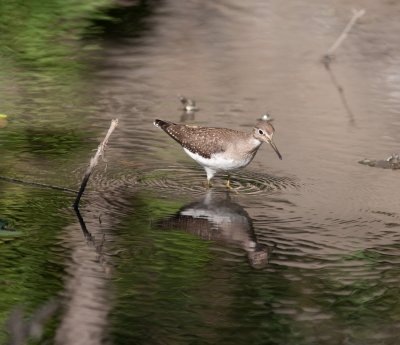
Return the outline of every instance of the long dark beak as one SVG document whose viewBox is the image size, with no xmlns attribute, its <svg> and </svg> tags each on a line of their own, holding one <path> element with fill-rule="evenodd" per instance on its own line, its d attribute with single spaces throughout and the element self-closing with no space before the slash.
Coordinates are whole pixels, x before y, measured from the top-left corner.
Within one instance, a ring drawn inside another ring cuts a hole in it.
<svg viewBox="0 0 400 345">
<path fill-rule="evenodd" d="M 269 143 L 272 147 L 278 156 L 281 161 L 282 159 L 282 157 L 278 149 L 275 144 L 272 140 L 267 141 L 269 142 Z"/>
</svg>

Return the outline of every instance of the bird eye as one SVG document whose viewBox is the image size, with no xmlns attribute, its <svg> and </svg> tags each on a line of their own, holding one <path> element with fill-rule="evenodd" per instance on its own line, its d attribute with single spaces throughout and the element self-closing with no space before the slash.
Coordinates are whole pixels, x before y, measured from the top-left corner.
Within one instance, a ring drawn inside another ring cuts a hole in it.
<svg viewBox="0 0 400 345">
<path fill-rule="evenodd" d="M 260 128 L 259 133 L 259 134 L 263 135 L 264 133 Z"/>
</svg>

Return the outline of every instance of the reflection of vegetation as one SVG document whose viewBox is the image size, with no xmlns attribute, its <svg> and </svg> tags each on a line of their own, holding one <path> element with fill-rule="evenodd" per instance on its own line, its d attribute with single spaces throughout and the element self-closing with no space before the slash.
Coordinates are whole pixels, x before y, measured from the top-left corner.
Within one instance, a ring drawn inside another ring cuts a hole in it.
<svg viewBox="0 0 400 345">
<path fill-rule="evenodd" d="M 365 263 L 375 263 L 379 260 L 380 256 L 377 252 L 375 252 L 367 250 L 361 250 L 344 256 L 343 259 L 346 260 L 363 260 L 367 262 Z"/>
<path fill-rule="evenodd" d="M 86 53 L 99 49 L 95 39 L 81 40 L 85 37 L 93 38 L 99 35 L 132 36 L 140 34 L 145 28 L 144 18 L 148 17 L 153 11 L 155 2 L 142 0 L 132 2 L 131 6 L 118 7 L 116 2 L 109 0 L 87 0 L 82 2 L 72 1 L 33 0 L 29 1 L 16 0 L 0 2 L 0 30 L 2 34 L 0 38 L 0 57 L 11 63 L 16 62 L 16 67 L 30 68 L 24 71 L 32 77 L 50 81 L 55 78 L 60 82 L 64 78 L 64 84 L 72 77 L 79 77 L 76 72 L 81 72 L 86 65 L 79 60 L 84 58 Z"/>
<path fill-rule="evenodd" d="M 23 236 L 23 233 L 18 231 L 12 231 L 4 230 L 0 230 L 0 243 L 7 241 L 9 241 L 21 236 Z"/>
<path fill-rule="evenodd" d="M 0 220 L 0 244 L 3 242 L 12 240 L 23 235 L 23 233 L 19 231 L 16 231 L 11 228 L 10 227 L 7 220 L 1 219 Z"/>
<path fill-rule="evenodd" d="M 392 284 L 383 281 L 377 277 L 382 273 L 379 268 L 383 261 L 387 260 L 383 254 L 370 250 L 360 250 L 338 259 L 337 267 L 326 268 L 317 274 L 311 274 L 307 280 L 307 285 L 314 287 L 313 298 L 313 304 L 330 316 L 326 322 L 322 323 L 320 329 L 329 334 L 330 341 L 325 344 L 335 344 L 338 339 L 334 334 L 339 334 L 342 338 L 346 335 L 337 330 L 348 329 L 347 338 L 351 342 L 367 344 L 371 338 L 381 332 L 384 327 L 392 328 L 393 320 L 399 315 L 393 303 L 400 291 L 396 278 Z M 303 332 L 310 333 L 315 332 L 307 325 Z M 391 274 L 386 271 L 381 278 Z"/>
<path fill-rule="evenodd" d="M 149 28 L 149 24 L 144 20 L 150 16 L 161 1 L 155 1 L 137 0 L 135 2 L 136 6 L 126 7 L 113 7 L 106 11 L 106 18 L 96 18 L 94 21 L 94 30 L 101 28 L 104 36 L 116 39 L 123 37 L 136 37 L 140 35 Z M 113 18 L 113 21 L 108 19 Z"/>
<path fill-rule="evenodd" d="M 14 1 L 3 1 L 0 5 L 0 30 L 2 31 L 0 49 L 3 57 L 8 57 L 29 68 L 45 68 L 54 72 L 59 76 L 60 72 L 67 72 L 80 66 L 74 58 L 82 46 L 78 43 L 89 23 L 88 19 L 101 16 L 100 8 L 110 4 L 110 0 L 88 0 L 83 2 L 69 1 L 57 1 L 35 0 L 31 1 L 18 0 Z"/>
<path fill-rule="evenodd" d="M 60 214 L 60 210 L 69 205 L 71 201 L 63 195 L 56 191 L 31 188 L 24 186 L 1 184 L 0 207 L 4 219 L 10 220 L 11 226 L 19 231 L 24 237 L 14 237 L 1 244 L 0 236 L 0 285 L 1 289 L 0 298 L 0 343 L 4 343 L 5 337 L 3 326 L 11 311 L 18 305 L 23 305 L 29 313 L 41 306 L 51 297 L 56 295 L 63 288 L 63 268 L 66 252 L 59 244 L 59 232 L 66 224 L 66 218 Z M 45 201 L 47 206 L 43 207 Z"/>
<path fill-rule="evenodd" d="M 8 114 L 8 128 L 0 132 L 0 140 L 3 160 L 1 174 L 10 174 L 9 168 L 22 151 L 23 159 L 27 166 L 32 166 L 29 160 L 39 158 L 51 158 L 52 162 L 40 163 L 50 169 L 54 169 L 60 163 L 55 160 L 75 157 L 82 150 L 89 151 L 94 145 L 84 145 L 97 134 L 89 131 L 88 117 L 95 116 L 99 109 L 93 99 L 94 88 L 90 73 L 97 55 L 92 52 L 99 49 L 99 37 L 106 30 L 111 30 L 114 22 L 121 26 L 129 13 L 129 28 L 140 33 L 142 18 L 150 13 L 146 1 L 133 1 L 131 6 L 120 7 L 113 0 L 91 0 L 80 2 L 70 0 L 62 1 L 31 1 L 17 0 L 0 3 L 0 63 L 3 67 L 0 71 L 0 83 L 3 90 L 0 113 Z M 3 118 L 0 127 L 7 124 Z M 35 156 L 26 157 L 30 153 Z"/>
<path fill-rule="evenodd" d="M 2 149 L 10 150 L 11 151 L 17 149 L 22 149 L 26 152 L 37 154 L 41 157 L 48 155 L 57 157 L 59 155 L 68 155 L 76 153 L 76 150 L 80 148 L 88 136 L 87 132 L 77 130 L 71 131 L 67 131 L 59 129 L 39 128 L 26 128 L 24 131 L 12 132 L 7 135 L 7 141 L 3 143 Z"/>
<path fill-rule="evenodd" d="M 0 2 L 0 62 L 3 67 L 0 71 L 1 88 L 8 91 L 3 93 L 0 112 L 8 114 L 8 126 L 0 131 L 0 139 L 3 159 L 0 173 L 15 176 L 14 165 L 20 164 L 19 168 L 26 174 L 34 176 L 39 173 L 33 169 L 36 165 L 52 171 L 61 166 L 57 160 L 75 157 L 80 150 L 89 151 L 93 146 L 84 145 L 84 140 L 93 133 L 87 133 L 84 114 L 91 114 L 95 109 L 88 101 L 88 86 L 83 71 L 88 68 L 84 60 L 87 50 L 93 48 L 92 43 L 80 41 L 84 33 L 91 24 L 91 18 L 102 17 L 101 10 L 106 6 L 111 6 L 111 0 L 90 0 L 82 2 L 70 1 L 29 1 L 17 0 Z M 43 161 L 50 155 L 53 161 Z M 15 157 L 23 157 L 20 161 Z"/>
<path fill-rule="evenodd" d="M 164 178 L 167 178 L 170 174 L 170 172 L 168 171 L 164 171 L 156 170 L 156 171 L 145 173 L 147 174 L 142 174 L 138 176 L 138 182 L 143 182 L 155 180 L 160 180 Z"/>
<path fill-rule="evenodd" d="M 3 91 L 0 113 L 8 114 L 7 122 L 1 115 L 0 143 L 2 152 L 2 162 L 0 174 L 13 175 L 26 174 L 35 179 L 39 171 L 50 184 L 49 174 L 60 175 L 67 174 L 77 166 L 76 155 L 90 150 L 96 144 L 88 145 L 96 134 L 87 130 L 88 126 L 97 130 L 101 127 L 87 122 L 89 117 L 93 118 L 98 111 L 94 97 L 95 88 L 90 73 L 93 60 L 97 58 L 93 51 L 99 48 L 96 35 L 89 35 L 91 30 L 99 32 L 96 24 L 106 17 L 105 24 L 108 20 L 107 10 L 117 6 L 112 0 L 64 1 L 35 0 L 31 1 L 16 0 L 0 2 L 0 84 Z M 64 228 L 70 220 L 59 210 L 70 205 L 71 201 L 64 194 L 54 191 L 0 183 L 0 201 L 1 219 L 9 220 L 12 229 L 1 229 L 0 244 L 0 344 L 4 344 L 6 336 L 3 326 L 15 306 L 22 305 L 28 317 L 51 297 L 57 295 L 63 288 L 64 267 L 67 254 L 59 239 L 60 230 Z M 48 327 L 45 339 L 51 341 L 57 323 L 53 320 Z M 165 203 L 154 206 L 162 212 L 166 212 Z M 136 12 L 126 7 L 119 14 Z M 139 10 L 137 19 L 147 13 Z M 195 259 L 184 253 L 188 260 Z M 68 163 L 68 172 L 64 169 Z M 88 158 L 84 155 L 85 164 Z"/>
<path fill-rule="evenodd" d="M 144 194 L 140 194 L 140 198 L 137 199 L 136 203 L 137 207 L 140 207 L 142 211 L 150 216 L 153 220 L 162 216 L 173 213 L 173 211 L 179 210 L 179 208 L 183 206 L 182 202 L 178 201 L 174 201 L 166 199 L 160 199 L 149 194 L 148 195 Z"/>
</svg>

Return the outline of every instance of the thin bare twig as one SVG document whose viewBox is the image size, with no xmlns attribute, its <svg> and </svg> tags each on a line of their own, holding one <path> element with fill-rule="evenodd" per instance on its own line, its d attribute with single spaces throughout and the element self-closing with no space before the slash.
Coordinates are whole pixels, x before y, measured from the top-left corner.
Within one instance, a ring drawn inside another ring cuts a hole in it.
<svg viewBox="0 0 400 345">
<path fill-rule="evenodd" d="M 323 61 L 326 66 L 331 62 L 333 55 L 335 51 L 343 42 L 346 38 L 347 38 L 348 34 L 358 19 L 362 17 L 365 13 L 365 9 L 362 9 L 357 11 L 353 9 L 353 15 L 352 17 L 340 35 L 333 44 L 328 50 L 326 54 L 323 57 Z"/>
<path fill-rule="evenodd" d="M 81 197 L 83 194 L 92 172 L 95 167 L 98 163 L 99 158 L 103 156 L 107 144 L 110 136 L 118 124 L 118 119 L 113 119 L 115 120 L 112 120 L 109 128 L 107 133 L 105 137 L 101 143 L 98 147 L 97 151 L 94 157 L 91 158 L 90 163 L 90 164 L 87 169 L 83 178 L 80 189 L 78 193 L 75 201 L 73 205 L 75 209 L 79 207 L 79 204 Z"/>
</svg>

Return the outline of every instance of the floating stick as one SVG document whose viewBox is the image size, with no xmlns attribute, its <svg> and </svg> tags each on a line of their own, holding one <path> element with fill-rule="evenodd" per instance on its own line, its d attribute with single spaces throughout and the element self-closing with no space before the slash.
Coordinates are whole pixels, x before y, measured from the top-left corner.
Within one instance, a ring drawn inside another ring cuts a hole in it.
<svg viewBox="0 0 400 345">
<path fill-rule="evenodd" d="M 110 136 L 118 124 L 118 119 L 113 119 L 115 120 L 112 120 L 109 128 L 107 133 L 105 137 L 101 143 L 98 147 L 97 151 L 94 157 L 90 159 L 90 164 L 87 169 L 84 176 L 78 193 L 75 201 L 73 205 L 74 209 L 79 208 L 79 205 L 80 199 L 84 192 L 89 179 L 94 168 L 98 163 L 99 158 L 104 155 L 104 152 Z"/>
<path fill-rule="evenodd" d="M 329 65 L 330 61 L 331 62 L 334 51 L 340 46 L 347 37 L 349 33 L 353 26 L 359 18 L 360 18 L 366 13 L 365 9 L 362 9 L 357 11 L 353 9 L 353 15 L 352 17 L 340 35 L 333 44 L 328 50 L 326 54 L 323 57 L 323 61 L 325 65 Z"/>
</svg>

